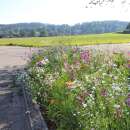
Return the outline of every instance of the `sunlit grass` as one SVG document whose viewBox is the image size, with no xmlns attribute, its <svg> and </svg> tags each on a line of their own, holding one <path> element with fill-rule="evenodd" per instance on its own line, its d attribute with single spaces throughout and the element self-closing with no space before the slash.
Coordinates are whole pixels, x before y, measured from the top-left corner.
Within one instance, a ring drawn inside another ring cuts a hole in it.
<svg viewBox="0 0 130 130">
<path fill-rule="evenodd" d="M 107 33 L 103 34 L 99 34 L 83 35 L 67 36 L 63 36 L 47 37 L 40 37 L 24 38 L 6 38 L 0 39 L 0 44 L 1 46 L 5 45 L 20 46 L 32 46 L 36 47 L 58 45 L 87 45 L 104 44 L 112 44 L 125 43 L 129 43 L 130 41 L 130 34 L 124 34 L 110 33 Z"/>
</svg>

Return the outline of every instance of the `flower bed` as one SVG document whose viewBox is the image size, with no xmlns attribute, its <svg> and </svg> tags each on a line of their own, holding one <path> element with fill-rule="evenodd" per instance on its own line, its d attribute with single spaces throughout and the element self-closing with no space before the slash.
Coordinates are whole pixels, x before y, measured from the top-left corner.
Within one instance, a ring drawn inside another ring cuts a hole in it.
<svg viewBox="0 0 130 130">
<path fill-rule="evenodd" d="M 31 90 L 34 100 L 40 105 L 42 113 L 48 123 L 49 130 L 128 130 L 130 127 L 130 96 L 128 84 L 128 74 L 127 61 L 123 54 L 119 53 L 115 53 L 110 56 L 103 53 L 90 50 L 80 50 L 77 48 L 66 48 L 68 49 L 62 48 L 52 48 L 39 54 L 35 54 L 32 58 L 29 64 L 27 72 L 27 80 L 28 86 Z"/>
</svg>

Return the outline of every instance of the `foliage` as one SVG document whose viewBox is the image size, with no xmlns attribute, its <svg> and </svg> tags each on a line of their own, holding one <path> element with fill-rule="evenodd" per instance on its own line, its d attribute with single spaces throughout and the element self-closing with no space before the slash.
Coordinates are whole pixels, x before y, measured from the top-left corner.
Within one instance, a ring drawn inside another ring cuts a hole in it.
<svg viewBox="0 0 130 130">
<path fill-rule="evenodd" d="M 50 36 L 67 35 L 84 34 L 101 33 L 112 32 L 123 31 L 126 27 L 128 23 L 129 22 L 111 21 L 105 21 L 101 22 L 89 22 L 80 24 L 76 24 L 72 26 L 64 24 L 62 25 L 43 24 L 41 23 L 24 23 L 14 24 L 4 25 L 0 25 L 0 38 L 6 37 L 7 38 L 24 37 L 43 37 Z"/>
<path fill-rule="evenodd" d="M 27 80 L 28 86 L 31 90 L 33 97 L 36 102 L 40 104 L 43 116 L 50 122 L 54 125 L 56 130 L 128 130 L 130 127 L 130 122 L 129 118 L 130 114 L 130 97 L 127 79 L 128 77 L 127 61 L 124 56 L 120 53 L 113 53 L 115 54 L 105 56 L 102 52 L 97 52 L 93 50 L 81 50 L 75 47 L 73 48 L 65 48 L 61 47 L 59 48 L 52 48 L 41 53 L 33 56 L 29 64 L 27 74 Z"/>
<path fill-rule="evenodd" d="M 25 38 L 8 38 L 0 39 L 0 43 L 1 47 L 3 45 L 25 46 L 39 47 L 43 46 L 47 46 L 64 45 L 90 45 L 101 44 L 105 44 L 126 43 L 130 43 L 130 35 L 128 34 L 124 34 L 108 33 L 104 33 L 106 34 L 101 34 L 85 35 L 68 36 L 46 37 L 42 38 L 41 37 Z"/>
<path fill-rule="evenodd" d="M 130 23 L 129 23 L 124 31 L 124 33 L 130 34 Z"/>
</svg>

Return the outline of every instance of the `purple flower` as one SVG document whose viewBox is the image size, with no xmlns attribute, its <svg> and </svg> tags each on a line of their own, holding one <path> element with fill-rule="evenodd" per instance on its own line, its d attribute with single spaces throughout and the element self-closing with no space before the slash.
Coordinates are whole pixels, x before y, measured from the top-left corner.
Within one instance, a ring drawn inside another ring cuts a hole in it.
<svg viewBox="0 0 130 130">
<path fill-rule="evenodd" d="M 38 63 L 37 61 L 37 66 L 40 67 L 44 66 L 43 65 L 43 64 L 40 60 Z"/>
<path fill-rule="evenodd" d="M 48 59 L 44 59 L 40 61 L 35 64 L 39 67 L 41 67 L 47 64 L 49 61 Z"/>
<path fill-rule="evenodd" d="M 130 108 L 130 98 L 128 98 L 126 99 L 126 103 Z"/>
<path fill-rule="evenodd" d="M 126 104 L 130 107 L 130 93 L 129 93 L 126 100 Z"/>
<path fill-rule="evenodd" d="M 88 50 L 84 51 L 82 51 L 80 55 L 81 59 L 86 63 L 88 63 L 90 59 L 90 55 Z"/>
</svg>

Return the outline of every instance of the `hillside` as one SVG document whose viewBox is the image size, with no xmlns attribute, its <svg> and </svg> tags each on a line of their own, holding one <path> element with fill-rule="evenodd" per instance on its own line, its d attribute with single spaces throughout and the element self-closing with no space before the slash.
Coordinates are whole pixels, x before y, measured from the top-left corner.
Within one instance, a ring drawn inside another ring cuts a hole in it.
<svg viewBox="0 0 130 130">
<path fill-rule="evenodd" d="M 45 24 L 41 23 L 20 23 L 16 24 L 0 25 L 0 38 L 7 37 L 42 37 L 46 36 L 69 35 L 86 34 L 96 34 L 112 32 L 123 31 L 126 27 L 128 24 L 128 22 L 114 21 L 103 21 L 101 22 L 88 22 L 80 24 L 76 24 L 72 26 L 64 24 L 62 25 Z"/>
</svg>

